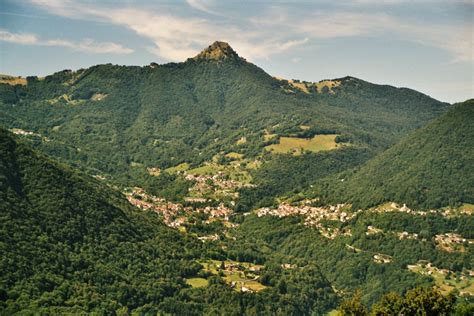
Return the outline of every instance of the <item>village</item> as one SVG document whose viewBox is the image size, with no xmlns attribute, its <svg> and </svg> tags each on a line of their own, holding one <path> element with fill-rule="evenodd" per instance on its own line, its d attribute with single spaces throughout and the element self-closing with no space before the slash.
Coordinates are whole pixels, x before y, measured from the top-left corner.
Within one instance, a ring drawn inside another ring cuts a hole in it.
<svg viewBox="0 0 474 316">
<path fill-rule="evenodd" d="M 258 217 L 267 216 L 275 216 L 280 218 L 288 216 L 302 216 L 305 218 L 304 225 L 308 227 L 314 227 L 325 237 L 329 239 L 333 239 L 341 234 L 350 236 L 351 234 L 350 229 L 342 232 L 337 228 L 329 227 L 324 226 L 322 222 L 326 220 L 333 221 L 345 222 L 355 217 L 361 211 L 353 212 L 348 211 L 347 205 L 343 204 L 339 204 L 335 206 L 323 207 L 315 207 L 303 204 L 297 205 L 291 205 L 286 203 L 282 203 L 276 208 L 261 208 L 255 211 Z"/>
<path fill-rule="evenodd" d="M 209 217 L 204 223 L 209 223 L 215 220 L 220 220 L 224 222 L 227 227 L 233 227 L 236 225 L 229 222 L 229 218 L 233 211 L 222 203 L 215 207 L 211 206 L 200 207 L 186 206 L 180 203 L 176 203 L 148 194 L 143 188 L 135 187 L 129 192 L 125 192 L 125 194 L 129 203 L 141 209 L 155 211 L 163 217 L 163 221 L 167 226 L 178 229 L 188 222 L 188 216 L 194 213 L 200 213 L 205 214 Z M 218 237 L 213 237 L 211 238 L 205 238 L 201 240 L 211 240 Z"/>
<path fill-rule="evenodd" d="M 212 195 L 223 198 L 228 197 L 234 199 L 238 198 L 238 194 L 235 190 L 245 185 L 235 180 L 227 179 L 223 173 L 219 171 L 216 175 L 208 175 L 186 174 L 185 177 L 186 180 L 194 182 L 194 186 L 190 188 L 190 195 L 195 196 L 201 196 Z"/>
</svg>

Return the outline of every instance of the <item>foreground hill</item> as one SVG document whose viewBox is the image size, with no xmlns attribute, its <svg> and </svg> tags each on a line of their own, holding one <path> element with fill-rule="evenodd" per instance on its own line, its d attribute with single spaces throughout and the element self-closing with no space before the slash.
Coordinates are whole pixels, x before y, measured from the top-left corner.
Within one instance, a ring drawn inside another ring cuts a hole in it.
<svg viewBox="0 0 474 316">
<path fill-rule="evenodd" d="M 340 184 L 342 192 L 338 191 L 337 195 L 341 195 L 347 200 L 362 208 L 379 204 L 386 201 L 394 201 L 418 208 L 435 208 L 462 203 L 474 203 L 474 99 L 454 105 L 449 112 L 428 125 L 411 134 L 395 145 L 368 162 L 344 182 Z"/>
<path fill-rule="evenodd" d="M 181 260 L 191 257 L 199 250 L 199 245 L 183 238 L 177 233 L 168 229 L 153 216 L 138 213 L 117 193 L 63 166 L 58 165 L 15 141 L 9 133 L 0 129 L 0 167 L 1 253 L 1 295 L 0 310 L 3 315 L 21 311 L 47 311 L 57 313 L 71 312 L 75 313 L 96 310 L 114 311 L 123 307 L 135 309 L 149 302 L 158 302 L 171 295 L 184 285 L 178 278 L 187 268 L 188 263 Z"/>
<path fill-rule="evenodd" d="M 447 105 L 413 90 L 372 84 L 356 78 L 350 77 L 311 83 L 273 78 L 258 67 L 244 60 L 226 43 L 216 42 L 200 54 L 184 62 L 159 65 L 153 63 L 145 67 L 102 65 L 76 71 L 65 70 L 43 78 L 29 77 L 25 80 L 0 83 L 0 124 L 10 129 L 16 128 L 39 137 L 31 136 L 33 145 L 47 153 L 60 158 L 93 174 L 105 175 L 122 184 L 137 185 L 146 182 L 147 168 L 164 169 L 186 163 L 195 168 L 230 153 L 240 154 L 250 161 L 256 160 L 273 161 L 277 154 L 269 155 L 269 147 L 285 140 L 290 147 L 276 146 L 276 153 L 291 150 L 297 155 L 302 148 L 312 153 L 303 156 L 289 155 L 270 167 L 278 179 L 291 179 L 290 166 L 297 165 L 303 160 L 310 166 L 314 160 L 323 159 L 323 165 L 340 160 L 351 161 L 331 170 L 331 174 L 342 171 L 364 162 L 378 151 L 391 145 L 412 130 L 425 124 L 445 111 Z M 328 173 L 315 170 L 308 171 L 304 181 L 300 179 L 284 180 L 292 187 L 304 187 Z M 317 142 L 306 146 L 301 137 L 309 138 L 326 134 L 329 141 L 322 146 Z M 270 195 L 285 193 L 273 189 L 281 185 L 268 184 Z M 270 183 L 263 172 L 257 175 L 260 183 Z M 322 149 L 331 153 L 322 158 L 316 153 Z"/>
</svg>

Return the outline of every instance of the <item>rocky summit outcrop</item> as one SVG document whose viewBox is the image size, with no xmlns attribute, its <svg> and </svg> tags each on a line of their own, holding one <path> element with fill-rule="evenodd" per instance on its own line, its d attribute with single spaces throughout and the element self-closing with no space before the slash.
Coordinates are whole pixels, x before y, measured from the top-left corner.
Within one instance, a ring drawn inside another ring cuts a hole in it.
<svg viewBox="0 0 474 316">
<path fill-rule="evenodd" d="M 193 58 L 195 60 L 224 60 L 229 59 L 233 60 L 238 59 L 242 59 L 234 50 L 228 43 L 220 41 L 216 41 Z"/>
</svg>

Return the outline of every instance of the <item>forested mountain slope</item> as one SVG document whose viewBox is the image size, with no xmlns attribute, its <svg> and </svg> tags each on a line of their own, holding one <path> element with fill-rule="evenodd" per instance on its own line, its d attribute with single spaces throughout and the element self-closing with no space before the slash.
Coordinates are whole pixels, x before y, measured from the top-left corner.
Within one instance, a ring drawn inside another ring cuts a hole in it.
<svg viewBox="0 0 474 316">
<path fill-rule="evenodd" d="M 197 56 L 184 62 L 159 65 L 153 63 L 144 67 L 101 65 L 75 71 L 65 70 L 44 78 L 28 77 L 25 84 L 0 84 L 0 124 L 7 128 L 19 128 L 47 138 L 36 138 L 32 144 L 50 154 L 95 173 L 110 175 L 124 183 L 131 178 L 136 184 L 138 177 L 136 173 L 149 167 L 167 168 L 186 162 L 196 167 L 218 155 L 236 151 L 249 159 L 266 155 L 265 146 L 277 143 L 282 136 L 310 137 L 323 134 L 335 134 L 338 144 L 350 144 L 354 147 L 351 153 L 357 163 L 364 161 L 375 152 L 392 144 L 410 131 L 421 126 L 445 111 L 446 105 L 416 91 L 372 84 L 352 77 L 308 83 L 275 79 L 256 66 L 245 61 L 226 43 L 216 42 Z M 310 180 L 318 179 L 319 175 L 315 173 Z"/>
<path fill-rule="evenodd" d="M 192 258 L 199 249 L 199 244 L 183 237 L 161 224 L 155 216 L 135 212 L 121 195 L 63 166 L 58 165 L 18 143 L 5 130 L 0 130 L 0 158 L 1 262 L 1 296 L 0 309 L 2 314 L 28 310 L 37 312 L 47 310 L 54 313 L 106 310 L 112 311 L 125 307 L 134 309 L 152 301 L 158 302 L 172 295 L 184 284 L 178 277 L 187 270 L 190 263 L 181 260 Z"/>
<path fill-rule="evenodd" d="M 349 176 L 344 182 L 338 181 L 338 188 L 333 192 L 332 200 L 342 200 L 349 201 L 358 207 L 362 208 L 379 204 L 386 201 L 394 201 L 418 208 L 435 208 L 462 203 L 474 203 L 474 99 L 454 105 L 449 112 L 428 125 L 414 132 L 395 145 L 368 162 L 354 174 Z"/>
</svg>

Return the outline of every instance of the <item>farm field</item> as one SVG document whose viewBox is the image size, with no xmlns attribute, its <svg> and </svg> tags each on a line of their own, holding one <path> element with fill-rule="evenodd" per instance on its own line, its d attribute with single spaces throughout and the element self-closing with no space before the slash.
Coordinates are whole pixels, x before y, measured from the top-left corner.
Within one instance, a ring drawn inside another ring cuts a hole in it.
<svg viewBox="0 0 474 316">
<path fill-rule="evenodd" d="M 265 149 L 275 153 L 288 153 L 290 152 L 296 155 L 300 154 L 304 150 L 315 152 L 334 149 L 338 147 L 338 145 L 335 141 L 335 138 L 339 135 L 333 134 L 327 135 L 317 135 L 310 139 L 305 138 L 289 137 L 280 137 L 278 144 L 268 145 Z"/>
</svg>

